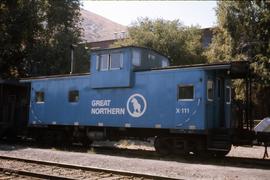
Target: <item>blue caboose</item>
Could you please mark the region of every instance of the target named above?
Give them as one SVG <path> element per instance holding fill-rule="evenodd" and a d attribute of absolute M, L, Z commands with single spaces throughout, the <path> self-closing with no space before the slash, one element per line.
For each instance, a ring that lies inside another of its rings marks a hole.
<path fill-rule="evenodd" d="M 96 139 L 130 137 L 156 137 L 155 148 L 162 153 L 168 153 L 172 151 L 183 152 L 209 150 L 226 152 L 230 151 L 231 141 L 227 139 L 230 137 L 230 129 L 236 128 L 236 124 L 231 117 L 231 80 L 233 68 L 232 63 L 170 67 L 169 61 L 166 57 L 151 49 L 139 47 L 131 46 L 127 47 L 97 50 L 92 52 L 90 73 L 58 76 L 41 77 L 24 80 L 31 83 L 31 91 L 29 117 L 29 124 L 36 133 L 46 132 L 50 136 L 63 136 L 70 139 L 82 139 L 83 144 Z"/>

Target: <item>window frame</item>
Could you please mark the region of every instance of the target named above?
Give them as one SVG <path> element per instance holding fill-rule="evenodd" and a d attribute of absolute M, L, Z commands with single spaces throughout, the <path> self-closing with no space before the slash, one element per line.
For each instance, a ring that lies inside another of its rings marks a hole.
<path fill-rule="evenodd" d="M 110 67 L 110 54 L 100 54 L 98 57 L 98 64 L 97 62 L 98 66 L 98 70 L 101 71 L 108 71 Z M 102 56 L 107 56 L 108 60 L 107 58 L 107 63 L 105 64 L 107 64 L 106 68 L 102 68 Z"/>
<path fill-rule="evenodd" d="M 78 103 L 80 99 L 80 94 L 79 90 L 73 89 L 71 90 L 69 90 L 68 93 L 68 102 L 71 103 Z M 76 96 L 73 97 L 75 99 L 76 99 L 74 102 L 73 100 L 72 102 L 72 96 L 70 95 L 74 95 L 71 93 L 75 93 L 74 92 L 78 93 L 76 95 L 79 97 L 77 99 L 75 98 Z"/>
<path fill-rule="evenodd" d="M 231 87 L 229 86 L 224 87 L 226 88 L 225 93 L 226 91 L 225 100 L 226 104 L 231 104 Z M 229 96 L 228 95 L 227 88 L 229 91 Z M 228 100 L 227 96 L 228 97 L 229 97 L 229 102 Z"/>
<path fill-rule="evenodd" d="M 163 58 L 161 61 L 161 67 L 164 68 L 169 66 L 169 61 L 167 59 Z"/>
<path fill-rule="evenodd" d="M 194 84 L 179 84 L 177 87 L 177 100 L 180 101 L 194 101 L 195 99 L 195 88 Z M 193 89 L 193 92 L 192 97 L 194 98 L 190 99 L 181 99 L 180 96 L 180 88 L 186 87 L 190 87 L 190 85 Z"/>
<path fill-rule="evenodd" d="M 119 51 L 121 52 L 113 52 L 104 54 L 100 54 L 96 57 L 98 57 L 96 61 L 96 70 L 99 71 L 103 71 L 118 70 L 122 69 L 124 65 L 124 56 L 123 52 Z M 112 55 L 115 54 L 120 54 L 120 67 L 112 67 Z M 103 62 L 102 58 L 103 56 L 107 56 L 108 59 L 106 64 L 106 68 L 102 68 L 103 63 L 101 62 Z"/>
<path fill-rule="evenodd" d="M 148 57 L 147 55 L 148 61 L 153 61 L 151 60 L 155 61 L 156 59 L 156 55 L 150 52 L 148 52 Z"/>
<path fill-rule="evenodd" d="M 45 92 L 42 90 L 38 90 L 40 91 L 35 91 L 35 103 L 37 104 L 41 104 L 45 103 Z M 38 101 L 38 97 L 37 99 L 39 93 L 43 94 L 42 95 L 42 101 Z"/>
<path fill-rule="evenodd" d="M 132 52 L 132 66 L 136 67 L 140 67 L 142 63 L 141 57 L 142 59 L 141 55 L 142 57 L 141 51 L 137 49 L 133 49 Z M 140 64 L 135 64 L 134 61 L 134 53 L 138 53 L 139 55 L 138 61 L 139 59 L 138 63 Z"/>
<path fill-rule="evenodd" d="M 207 82 L 207 89 L 206 87 L 207 93 L 207 101 L 212 102 L 214 101 L 214 81 L 210 79 L 208 79 Z M 212 92 L 211 95 L 212 93 L 212 98 L 209 98 L 209 82 L 211 82 L 212 86 Z"/>
<path fill-rule="evenodd" d="M 124 56 L 122 52 L 112 52 L 114 53 L 110 53 L 109 56 L 109 70 L 118 70 L 123 68 L 123 61 L 124 57 L 122 56 Z M 120 54 L 120 67 L 114 68 L 112 68 L 112 54 Z"/>

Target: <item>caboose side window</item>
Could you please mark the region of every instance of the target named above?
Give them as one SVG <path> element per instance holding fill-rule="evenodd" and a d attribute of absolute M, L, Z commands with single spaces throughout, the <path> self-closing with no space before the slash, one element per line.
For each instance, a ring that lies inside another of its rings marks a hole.
<path fill-rule="evenodd" d="M 169 63 L 167 59 L 162 59 L 162 64 L 161 62 L 162 66 L 162 67 L 166 67 L 169 66 Z"/>
<path fill-rule="evenodd" d="M 72 90 L 70 91 L 69 92 L 69 102 L 78 102 L 79 100 L 79 91 L 77 90 Z"/>
<path fill-rule="evenodd" d="M 44 92 L 42 91 L 38 91 L 36 92 L 35 93 L 35 102 L 39 103 L 43 103 L 45 100 L 44 96 Z"/>
<path fill-rule="evenodd" d="M 226 104 L 230 104 L 231 102 L 231 88 L 228 86 L 226 86 Z"/>
<path fill-rule="evenodd" d="M 141 55 L 140 51 L 136 50 L 133 50 L 132 53 L 132 64 L 137 67 L 141 65 Z"/>
<path fill-rule="evenodd" d="M 149 61 L 154 60 L 156 59 L 156 56 L 150 53 L 148 55 L 148 60 L 151 60 Z"/>
<path fill-rule="evenodd" d="M 192 85 L 180 85 L 178 88 L 178 99 L 181 100 L 193 100 L 194 98 L 194 86 Z"/>
<path fill-rule="evenodd" d="M 104 54 L 97 56 L 100 58 L 98 58 L 96 66 L 97 70 L 103 71 L 114 70 L 121 69 L 123 66 L 123 54 L 121 53 L 112 53 L 110 54 Z"/>
<path fill-rule="evenodd" d="M 104 55 L 100 55 L 99 58 L 99 69 L 102 71 L 107 71 L 109 68 L 109 54 L 102 54 Z"/>
<path fill-rule="evenodd" d="M 122 68 L 123 64 L 123 54 L 121 53 L 114 53 L 110 54 L 110 69 L 113 70 Z"/>
<path fill-rule="evenodd" d="M 214 92 L 213 91 L 213 81 L 212 80 L 208 80 L 207 83 L 207 97 L 208 101 L 213 101 Z"/>

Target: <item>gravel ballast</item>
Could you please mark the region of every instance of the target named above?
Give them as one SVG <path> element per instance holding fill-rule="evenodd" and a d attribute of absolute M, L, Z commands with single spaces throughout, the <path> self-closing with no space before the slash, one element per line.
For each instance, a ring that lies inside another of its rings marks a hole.
<path fill-rule="evenodd" d="M 178 160 L 148 159 L 108 155 L 104 155 L 91 153 L 84 153 L 60 151 L 52 149 L 46 149 L 23 147 L 7 145 L 0 145 L 0 155 L 8 155 L 23 158 L 27 158 L 37 160 L 43 160 L 78 165 L 105 168 L 119 170 L 130 171 L 140 173 L 154 174 L 156 175 L 172 177 L 182 179 L 268 179 L 270 178 L 270 167 L 260 168 L 251 166 L 247 167 L 228 166 L 225 164 L 202 163 L 194 162 L 182 162 Z M 239 147 L 233 148 L 228 156 L 235 156 L 239 155 L 241 157 L 261 158 L 264 151 L 263 147 L 258 147 L 248 148 Z"/>

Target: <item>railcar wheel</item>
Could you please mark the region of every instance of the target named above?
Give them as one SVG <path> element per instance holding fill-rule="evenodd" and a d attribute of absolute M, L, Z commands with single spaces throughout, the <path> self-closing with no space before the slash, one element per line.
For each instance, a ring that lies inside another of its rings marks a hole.
<path fill-rule="evenodd" d="M 198 153 L 198 157 L 199 156 L 207 158 L 213 158 L 211 157 L 218 158 L 222 158 L 226 156 L 230 151 L 230 150 L 225 151 L 209 150 L 205 150 L 207 151 L 202 151 Z"/>
<path fill-rule="evenodd" d="M 172 139 L 170 138 L 166 138 L 156 137 L 154 142 L 154 146 L 157 153 L 163 156 L 171 154 L 173 151 L 173 146 Z"/>
<path fill-rule="evenodd" d="M 230 152 L 231 148 L 230 149 L 224 150 L 207 150 L 202 153 L 205 157 L 211 157 L 222 158 L 224 157 Z"/>
<path fill-rule="evenodd" d="M 217 151 L 213 150 L 215 151 L 210 151 L 214 156 L 219 158 L 224 157 L 229 153 L 231 149 L 231 144 L 228 148 L 228 149 L 220 151 Z"/>
<path fill-rule="evenodd" d="M 83 138 L 81 141 L 83 147 L 87 148 L 90 147 L 93 142 L 94 141 L 92 141 L 87 138 Z"/>

